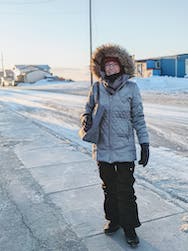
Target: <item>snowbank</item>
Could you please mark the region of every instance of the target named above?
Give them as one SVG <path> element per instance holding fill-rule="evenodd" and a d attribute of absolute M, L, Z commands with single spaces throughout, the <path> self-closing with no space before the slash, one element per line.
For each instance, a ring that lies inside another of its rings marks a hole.
<path fill-rule="evenodd" d="M 168 93 L 181 92 L 188 92 L 188 78 L 184 78 L 168 77 L 162 77 L 154 76 L 156 77 L 144 78 L 133 78 L 133 79 L 138 85 L 141 91 L 155 91 Z"/>
<path fill-rule="evenodd" d="M 187 93 L 188 91 L 188 78 L 182 78 L 170 77 L 164 76 L 166 77 L 154 76 L 156 77 L 144 78 L 135 78 L 131 79 L 137 83 L 141 91 L 150 91 L 159 92 L 170 93 L 183 92 Z M 44 79 L 32 84 L 28 83 L 21 83 L 17 86 L 21 87 L 38 88 L 42 89 L 47 87 L 51 89 L 52 88 L 61 88 L 70 87 L 75 89 L 76 88 L 85 88 L 88 90 L 90 86 L 90 82 L 77 82 L 57 81 L 49 81 Z"/>

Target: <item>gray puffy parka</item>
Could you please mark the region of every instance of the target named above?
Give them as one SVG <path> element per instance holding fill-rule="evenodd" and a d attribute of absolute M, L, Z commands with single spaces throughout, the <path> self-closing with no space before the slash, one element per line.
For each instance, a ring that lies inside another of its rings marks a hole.
<path fill-rule="evenodd" d="M 149 143 L 148 134 L 144 118 L 142 102 L 139 90 L 135 82 L 128 79 L 133 76 L 134 70 L 134 65 L 132 60 L 128 53 L 123 49 L 116 45 L 107 44 L 100 47 L 94 52 L 91 64 L 91 68 L 93 72 L 99 79 L 100 97 L 99 103 L 105 107 L 105 112 L 100 127 L 100 135 L 98 143 L 93 145 L 93 158 L 98 161 L 102 161 L 110 163 L 119 162 L 134 161 L 136 158 L 136 153 L 134 133 L 135 130 L 138 138 L 139 144 L 145 143 Z M 104 72 L 101 71 L 101 64 L 104 57 L 117 57 L 124 69 L 124 73 L 116 81 L 121 82 L 113 95 L 106 90 L 104 77 Z M 91 87 L 83 116 L 87 114 L 92 114 L 95 106 L 97 92 L 96 83 Z"/>

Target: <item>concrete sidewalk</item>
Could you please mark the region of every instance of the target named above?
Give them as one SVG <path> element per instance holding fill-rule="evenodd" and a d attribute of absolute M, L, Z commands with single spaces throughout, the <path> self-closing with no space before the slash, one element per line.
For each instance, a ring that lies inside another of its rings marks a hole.
<path fill-rule="evenodd" d="M 110 237 L 103 235 L 104 214 L 103 211 L 103 195 L 96 165 L 89 155 L 80 151 L 66 139 L 60 139 L 51 134 L 48 130 L 13 112 L 0 105 L 0 157 L 0 181 L 2 204 L 0 208 L 1 213 L 0 220 L 4 227 L 0 235 L 0 250 L 12 251 L 33 250 L 67 250 L 114 251 L 131 250 L 125 242 L 122 229 Z M 188 251 L 188 234 L 183 232 L 179 229 L 182 222 L 182 218 L 188 211 L 170 202 L 164 200 L 159 195 L 136 183 L 135 188 L 138 199 L 139 214 L 142 225 L 137 231 L 140 239 L 140 244 L 137 251 Z M 14 219 L 13 214 L 17 220 L 12 220 L 10 225 L 10 219 Z"/>

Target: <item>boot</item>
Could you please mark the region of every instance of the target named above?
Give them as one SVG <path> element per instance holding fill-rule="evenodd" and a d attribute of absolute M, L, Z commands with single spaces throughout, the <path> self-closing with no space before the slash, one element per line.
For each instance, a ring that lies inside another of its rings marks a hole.
<path fill-rule="evenodd" d="M 108 222 L 104 225 L 104 232 L 105 234 L 109 234 L 109 235 L 117 231 L 120 227 L 118 223 L 114 223 L 110 221 Z"/>
<path fill-rule="evenodd" d="M 137 246 L 139 243 L 139 239 L 137 235 L 134 227 L 127 227 L 129 228 L 125 228 L 124 231 L 126 240 L 129 245 L 133 248 L 137 247 Z"/>

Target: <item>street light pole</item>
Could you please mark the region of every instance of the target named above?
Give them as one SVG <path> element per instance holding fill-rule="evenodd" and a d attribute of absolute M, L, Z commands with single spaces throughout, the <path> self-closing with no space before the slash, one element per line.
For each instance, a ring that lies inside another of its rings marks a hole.
<path fill-rule="evenodd" d="M 92 2 L 93 1 L 89 0 L 89 24 L 90 38 L 90 62 L 91 64 L 92 54 Z M 90 76 L 91 86 L 93 83 L 93 75 L 91 69 L 90 70 Z"/>
<path fill-rule="evenodd" d="M 3 77 L 5 76 L 4 63 L 3 52 L 1 52 L 1 63 L 2 67 Z"/>

